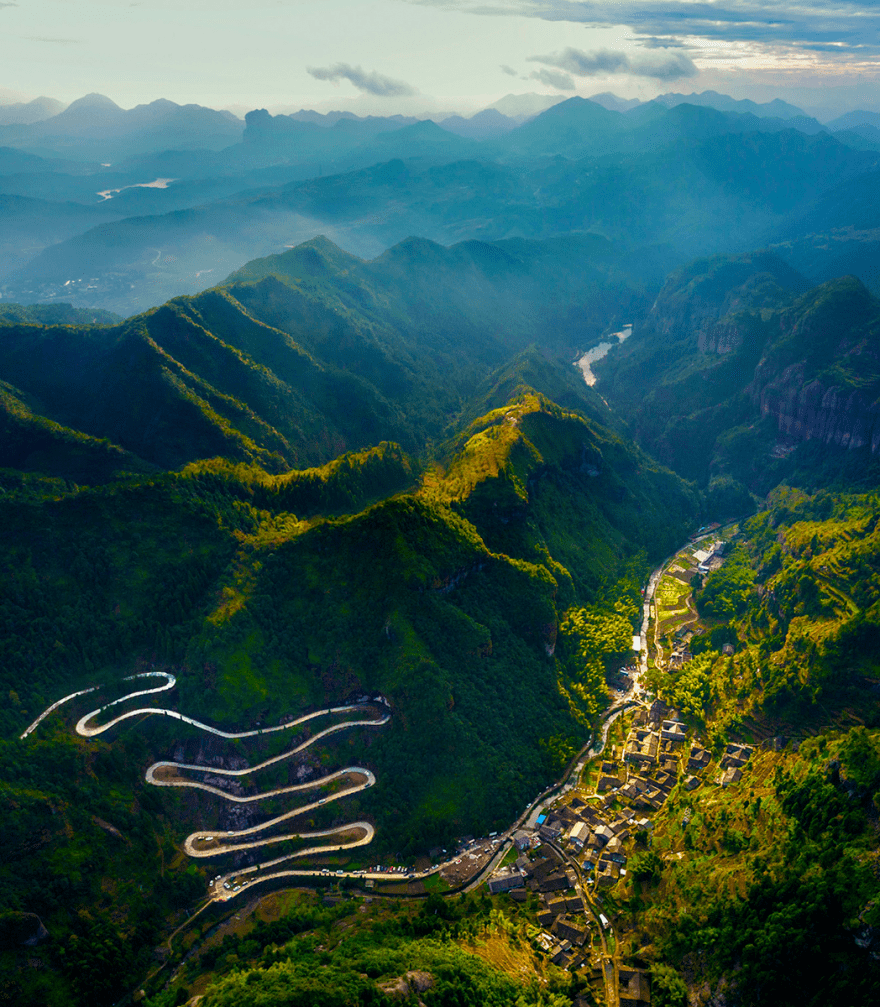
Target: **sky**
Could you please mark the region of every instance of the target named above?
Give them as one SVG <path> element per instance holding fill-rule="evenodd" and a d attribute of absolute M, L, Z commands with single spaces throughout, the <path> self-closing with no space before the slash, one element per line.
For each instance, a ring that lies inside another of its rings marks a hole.
<path fill-rule="evenodd" d="M 590 0 L 247 0 L 0 0 L 0 101 L 47 95 L 67 102 L 96 91 L 126 107 L 160 98 L 237 109 L 337 108 L 375 114 L 476 111 L 511 92 L 584 97 L 606 91 L 643 100 L 668 91 L 688 93 L 710 89 L 763 102 L 778 96 L 810 110 L 880 109 L 880 1 L 803 0 L 619 0 L 599 4 Z"/>

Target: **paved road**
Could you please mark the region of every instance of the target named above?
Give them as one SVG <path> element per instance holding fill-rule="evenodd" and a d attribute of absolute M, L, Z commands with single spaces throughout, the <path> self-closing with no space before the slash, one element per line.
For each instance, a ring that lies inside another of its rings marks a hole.
<path fill-rule="evenodd" d="M 57 701 L 40 714 L 36 719 L 20 736 L 20 740 L 27 738 L 46 717 L 67 702 L 79 696 L 85 695 L 95 691 L 102 687 L 100 685 L 81 690 L 70 694 Z"/>
<path fill-rule="evenodd" d="M 227 831 L 223 841 L 217 838 L 219 833 L 215 831 L 202 831 L 193 833 L 184 841 L 184 850 L 190 856 L 200 858 L 209 857 L 270 844 L 293 838 L 300 838 L 299 832 L 288 835 L 274 835 L 261 840 L 243 843 L 235 842 L 230 843 L 228 839 L 255 835 L 287 820 L 307 813 L 323 805 L 361 791 L 376 784 L 375 777 L 368 769 L 355 770 L 364 777 L 364 782 L 308 804 L 298 807 L 257 825 L 237 831 Z M 258 795 L 264 797 L 269 795 Z"/>
<path fill-rule="evenodd" d="M 323 870 L 266 872 L 265 868 L 312 854 L 333 852 L 369 844 L 376 833 L 371 823 L 362 821 L 336 826 L 328 830 L 275 835 L 251 841 L 241 842 L 227 839 L 254 836 L 285 821 L 376 785 L 376 778 L 370 770 L 359 766 L 348 767 L 307 783 L 276 788 L 255 795 L 239 796 L 202 782 L 180 778 L 161 778 L 158 773 L 197 771 L 219 776 L 238 777 L 252 774 L 291 757 L 330 735 L 354 727 L 377 727 L 387 723 L 391 717 L 390 711 L 379 717 L 343 721 L 324 728 L 296 747 L 246 769 L 228 769 L 169 761 L 154 762 L 145 772 L 145 781 L 151 785 L 201 789 L 233 802 L 246 803 L 281 795 L 315 789 L 347 776 L 361 776 L 362 782 L 293 809 L 256 826 L 224 834 L 222 841 L 217 830 L 194 832 L 184 842 L 184 850 L 190 857 L 203 858 L 258 847 L 291 839 L 314 839 L 333 836 L 350 837 L 339 843 L 310 847 L 232 873 L 226 877 L 260 872 L 258 880 L 287 875 L 302 876 L 326 874 Z M 94 724 L 95 719 L 110 708 L 137 698 L 170 690 L 176 686 L 176 677 L 167 671 L 150 671 L 127 676 L 123 681 L 160 678 L 164 683 L 151 688 L 135 690 L 86 714 L 76 723 L 76 732 L 84 737 L 96 737 L 131 717 L 154 715 L 170 717 L 219 737 L 232 740 L 290 730 L 319 717 L 340 713 L 363 711 L 370 708 L 357 704 L 332 707 L 312 712 L 282 725 L 239 732 L 226 732 L 169 709 L 151 707 L 129 710 L 102 724 Z M 100 685 L 71 694 L 51 705 L 31 724 L 21 737 L 26 738 L 42 720 L 69 700 L 96 691 Z M 223 888 L 221 877 L 213 886 L 208 899 L 227 899 L 237 894 Z M 366 876 L 387 879 L 387 875 L 378 873 Z M 348 876 L 364 876 L 347 871 Z"/>
<path fill-rule="evenodd" d="M 258 736 L 288 730 L 313 719 L 333 713 L 352 712 L 365 708 L 357 705 L 349 705 L 318 710 L 287 723 L 270 727 L 240 732 L 226 732 L 172 710 L 153 707 L 130 710 L 108 722 L 98 726 L 90 726 L 90 722 L 100 714 L 111 707 L 137 697 L 166 691 L 175 687 L 177 678 L 168 672 L 152 671 L 126 677 L 125 681 L 147 677 L 161 677 L 166 679 L 166 684 L 156 688 L 137 691 L 126 695 L 84 715 L 76 725 L 76 732 L 82 736 L 92 737 L 103 733 L 124 720 L 137 716 L 155 714 L 171 717 L 219 737 L 232 740 Z M 332 733 L 329 728 L 323 733 Z"/>
<path fill-rule="evenodd" d="M 348 767 L 306 783 L 284 787 L 249 795 L 236 795 L 203 782 L 180 779 L 166 779 L 156 778 L 155 773 L 164 768 L 193 769 L 205 772 L 241 775 L 259 770 L 273 760 L 269 760 L 248 769 L 237 771 L 229 770 L 225 771 L 202 765 L 191 765 L 173 762 L 158 762 L 149 767 L 145 775 L 146 781 L 156 786 L 175 787 L 187 787 L 204 790 L 230 801 L 238 803 L 248 803 L 284 794 L 319 788 L 341 777 L 351 773 L 358 773 L 372 776 L 369 770 L 358 767 Z"/>
<path fill-rule="evenodd" d="M 225 835 L 249 836 L 314 809 L 328 801 L 337 800 L 375 784 L 375 776 L 361 767 L 350 767 L 318 780 L 244 797 L 230 794 L 208 784 L 182 779 L 163 780 L 155 776 L 161 769 L 198 771 L 231 777 L 247 775 L 292 756 L 330 734 L 356 726 L 381 726 L 391 718 L 388 712 L 381 718 L 342 722 L 325 728 L 296 748 L 242 770 L 217 769 L 209 766 L 162 761 L 150 766 L 145 775 L 147 782 L 159 786 L 175 786 L 202 789 L 231 801 L 242 803 L 318 787 L 349 773 L 364 775 L 364 783 L 295 809 L 260 825 Z M 184 848 L 190 856 L 202 858 L 262 846 L 292 838 L 315 838 L 360 830 L 365 834 L 353 842 L 305 849 L 258 865 L 232 872 L 226 878 L 259 872 L 259 881 L 286 875 L 304 877 L 326 875 L 327 870 L 291 870 L 267 874 L 264 869 L 290 859 L 367 845 L 373 839 L 374 829 L 368 822 L 358 822 L 321 832 L 287 834 L 244 843 L 218 843 L 217 835 L 207 831 L 193 833 L 185 839 Z M 82 736 L 93 737 L 132 717 L 153 714 L 168 716 L 225 739 L 239 739 L 288 730 L 320 716 L 362 710 L 363 706 L 349 705 L 315 711 L 283 725 L 240 732 L 226 732 L 171 710 L 152 707 L 130 710 L 102 725 L 92 725 L 92 720 L 111 707 L 130 699 L 173 689 L 177 680 L 169 672 L 152 671 L 126 677 L 126 681 L 150 677 L 165 678 L 165 685 L 131 693 L 84 715 L 75 727 Z M 587 763 L 603 752 L 612 723 L 629 708 L 639 703 L 637 698 L 616 703 L 605 712 L 600 737 L 584 746 L 562 780 L 542 792 L 508 828 L 497 837 L 498 849 L 470 883 L 466 891 L 476 887 L 499 866 L 510 845 L 514 833 L 524 827 L 533 827 L 543 805 L 564 795 L 576 786 Z M 668 559 L 651 574 L 645 596 L 641 634 L 640 673 L 647 671 L 647 635 L 651 602 Z M 95 691 L 97 686 L 68 696 L 49 707 L 28 729 L 22 737 L 26 737 L 42 719 L 69 699 Z M 337 872 L 334 876 L 362 879 L 388 880 L 389 874 L 382 872 Z M 215 882 L 211 898 L 230 899 L 237 893 L 223 889 L 224 876 Z M 452 862 L 453 858 L 429 870 L 408 875 L 412 879 L 424 879 Z M 641 683 L 636 683 L 636 696 L 641 692 Z"/>
<path fill-rule="evenodd" d="M 592 888 L 585 884 L 581 868 L 576 859 L 572 857 L 557 843 L 553 842 L 549 844 L 576 875 L 576 889 L 584 904 L 588 915 L 592 917 L 601 944 L 604 980 L 606 992 L 606 1007 L 619 1007 L 619 981 L 618 976 L 619 962 L 617 956 L 617 941 L 614 953 L 609 953 L 605 930 L 602 926 L 599 918 L 600 910 L 594 905 Z M 610 923 L 608 929 L 614 935 Z"/>

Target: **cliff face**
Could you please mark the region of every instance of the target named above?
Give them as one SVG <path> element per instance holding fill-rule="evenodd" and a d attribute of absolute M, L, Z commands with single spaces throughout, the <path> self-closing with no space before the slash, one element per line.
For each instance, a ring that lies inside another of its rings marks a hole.
<path fill-rule="evenodd" d="M 742 323 L 735 320 L 726 320 L 720 321 L 707 319 L 697 332 L 697 342 L 699 353 L 706 355 L 712 354 L 723 355 L 739 350 L 743 344 L 744 336 Z"/>
<path fill-rule="evenodd" d="M 808 283 L 781 260 L 771 253 L 755 253 L 741 256 L 718 256 L 692 264 L 672 274 L 654 304 L 646 323 L 657 335 L 666 340 L 692 340 L 694 334 L 701 338 L 712 330 L 722 319 L 726 321 L 741 312 L 776 308 L 792 293 L 807 290 Z M 730 352 L 723 349 L 714 352 Z"/>
<path fill-rule="evenodd" d="M 764 417 L 773 417 L 780 433 L 792 441 L 817 440 L 849 449 L 869 447 L 873 454 L 880 446 L 880 305 L 856 279 L 849 277 L 816 287 L 776 319 L 778 330 L 768 344 L 747 391 Z"/>
<path fill-rule="evenodd" d="M 880 306 L 856 279 L 846 278 L 810 290 L 793 304 L 780 310 L 784 282 L 789 291 L 797 285 L 773 256 L 764 255 L 724 261 L 694 276 L 681 275 L 660 294 L 648 320 L 654 340 L 685 347 L 705 358 L 754 353 L 759 358 L 745 390 L 763 418 L 771 417 L 783 438 L 790 443 L 815 440 L 849 449 L 868 447 L 875 453 L 880 447 L 880 359 L 878 333 Z M 727 393 L 735 392 L 735 374 L 730 375 Z M 704 360 L 702 368 L 707 377 L 713 362 Z M 735 370 L 744 377 L 743 366 Z"/>
<path fill-rule="evenodd" d="M 764 492 L 785 475 L 778 463 L 805 442 L 817 442 L 842 451 L 861 449 L 880 454 L 880 303 L 852 276 L 811 288 L 773 255 L 763 254 L 700 260 L 670 277 L 642 325 L 636 324 L 632 337 L 595 366 L 601 395 L 627 418 L 640 443 L 680 474 L 704 484 L 730 476 L 757 492 Z"/>
<path fill-rule="evenodd" d="M 847 391 L 838 387 L 828 387 L 819 380 L 806 378 L 804 363 L 798 363 L 787 368 L 762 387 L 757 381 L 753 391 L 753 398 L 759 406 L 762 417 L 773 417 L 780 433 L 794 442 L 816 440 L 848 449 L 869 447 L 873 454 L 880 448 L 880 409 L 874 395 L 867 395 L 857 390 Z"/>

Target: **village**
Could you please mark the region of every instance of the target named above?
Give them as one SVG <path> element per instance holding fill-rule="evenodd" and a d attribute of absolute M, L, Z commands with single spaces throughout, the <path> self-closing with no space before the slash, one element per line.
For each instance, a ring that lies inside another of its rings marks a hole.
<path fill-rule="evenodd" d="M 508 857 L 488 880 L 488 890 L 534 906 L 540 930 L 532 944 L 555 965 L 573 971 L 588 970 L 593 980 L 609 988 L 611 970 L 617 975 L 614 990 L 621 1007 L 642 1007 L 651 1000 L 647 969 L 623 967 L 618 958 L 616 895 L 631 882 L 626 865 L 636 853 L 651 849 L 654 822 L 677 787 L 686 794 L 702 786 L 726 788 L 740 781 L 754 751 L 747 745 L 729 744 L 714 757 L 698 734 L 687 726 L 680 714 L 659 699 L 645 695 L 639 681 L 648 655 L 642 655 L 642 665 L 630 665 L 610 676 L 610 684 L 628 708 L 621 722 L 619 741 L 585 767 L 576 785 L 542 809 L 532 825 L 512 833 L 517 858 Z M 652 647 L 654 658 L 675 669 L 691 659 L 687 646 L 696 617 L 688 595 L 676 593 L 672 613 L 663 611 L 659 598 L 651 613 L 655 642 L 661 630 L 676 642 L 667 659 L 659 646 Z M 699 543 L 673 557 L 662 574 L 686 585 L 694 573 L 704 574 L 722 565 L 726 543 L 713 540 L 709 546 Z"/>

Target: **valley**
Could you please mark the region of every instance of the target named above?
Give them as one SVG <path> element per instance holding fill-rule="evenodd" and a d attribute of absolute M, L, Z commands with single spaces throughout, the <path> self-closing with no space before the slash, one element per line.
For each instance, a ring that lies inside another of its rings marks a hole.
<path fill-rule="evenodd" d="M 5 675 L 16 698 L 5 749 L 18 777 L 16 850 L 3 883 L 73 948 L 97 927 L 153 935 L 106 972 L 107 990 L 142 979 L 160 1006 L 212 960 L 202 936 L 246 906 L 248 918 L 297 885 L 363 906 L 405 904 L 402 918 L 420 920 L 420 904 L 474 906 L 479 934 L 542 990 L 565 979 L 595 1003 L 616 1004 L 666 982 L 679 993 L 694 953 L 725 967 L 702 943 L 707 916 L 692 924 L 691 944 L 675 943 L 679 907 L 662 878 L 702 876 L 685 837 L 701 834 L 709 865 L 734 856 L 742 877 L 760 879 L 740 840 L 681 824 L 684 816 L 705 823 L 753 789 L 749 759 L 805 770 L 786 738 L 802 746 L 830 723 L 841 739 L 874 716 L 870 666 L 850 671 L 840 648 L 870 637 L 870 588 L 860 603 L 834 586 L 853 560 L 843 542 L 872 543 L 873 498 L 811 497 L 780 489 L 753 518 L 752 476 L 741 469 L 739 489 L 697 488 L 657 464 L 628 438 L 614 413 L 628 402 L 605 376 L 636 348 L 642 361 L 656 338 L 658 312 L 615 331 L 626 335 L 597 363 L 597 390 L 586 384 L 556 326 L 535 355 L 511 329 L 502 340 L 460 341 L 453 327 L 469 314 L 460 292 L 437 308 L 438 262 L 454 292 L 463 254 L 416 242 L 397 252 L 395 268 L 419 277 L 418 252 L 432 263 L 430 298 L 403 287 L 387 265 L 363 264 L 323 241 L 250 267 L 229 286 L 116 327 L 46 327 L 15 320 L 0 331 L 7 378 L 7 423 L 33 470 L 6 468 L 0 505 L 16 546 L 5 558 Z M 458 394 L 474 396 L 450 429 L 436 419 L 443 410 L 422 398 L 420 424 L 446 437 L 436 456 L 415 459 L 388 441 L 301 469 L 296 454 L 317 448 L 313 438 L 279 425 L 296 401 L 302 431 L 340 420 L 333 396 L 351 388 L 376 410 L 372 439 L 402 430 L 439 354 L 457 355 Z M 115 376 L 120 347 L 162 362 L 151 403 L 154 430 L 178 430 L 173 471 L 165 432 L 146 440 L 127 419 L 144 385 L 98 413 L 55 355 L 89 353 L 92 367 Z M 822 541 L 836 552 L 812 622 L 782 614 L 787 589 L 758 590 L 756 577 L 800 583 L 792 568 L 805 535 L 820 570 Z M 468 247 L 467 281 L 502 302 L 523 259 L 485 266 L 487 249 Z M 61 990 L 87 969 L 81 956 L 44 974 Z M 46 896 L 76 877 L 79 916 Z M 96 834 L 114 837 L 98 864 L 83 864 L 76 846 L 96 849 Z M 821 533 L 794 531 L 815 505 L 831 524 Z M 518 301 L 536 318 L 546 296 L 518 284 Z M 751 259 L 723 261 L 739 286 L 756 271 Z M 784 807 L 763 769 L 761 807 Z M 510 913 L 520 914 L 524 937 L 499 937 Z M 869 904 L 866 879 L 837 898 Z M 77 673 L 58 675 L 57 639 Z M 150 956 L 160 933 L 173 934 L 159 959 Z M 712 360 L 709 340 L 697 335 L 695 353 Z M 321 330 L 328 322 L 344 339 L 342 351 Z M 631 397 L 647 372 L 630 369 Z M 60 403 L 52 419 L 37 412 L 48 400 Z M 356 385 L 340 363 L 361 369 Z M 202 458 L 216 444 L 227 458 Z"/>
<path fill-rule="evenodd" d="M 251 1007 L 850 1007 L 880 998 L 880 531 L 880 315 L 875 196 L 880 152 L 866 112 L 822 121 L 783 101 L 763 105 L 709 93 L 636 100 L 558 95 L 519 115 L 516 100 L 465 119 L 313 111 L 235 114 L 166 100 L 125 110 L 100 94 L 0 124 L 0 576 L 0 802 L 5 826 L 0 878 L 0 999 L 24 1007 Z"/>

